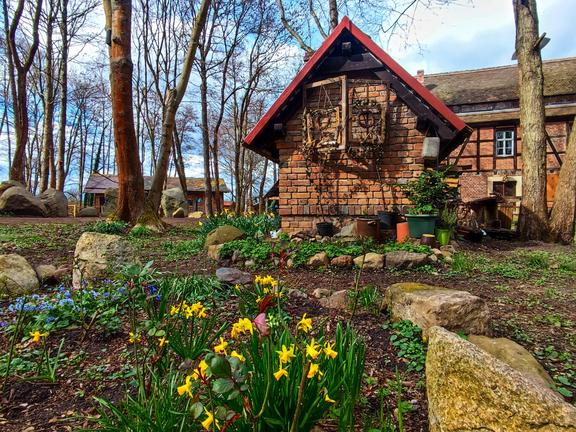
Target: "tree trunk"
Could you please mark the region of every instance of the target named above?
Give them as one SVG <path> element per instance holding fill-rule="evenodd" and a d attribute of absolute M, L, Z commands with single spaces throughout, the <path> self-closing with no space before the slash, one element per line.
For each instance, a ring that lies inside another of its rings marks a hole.
<path fill-rule="evenodd" d="M 208 111 L 207 88 L 207 80 L 206 61 L 204 55 L 200 62 L 200 77 L 201 81 L 200 85 L 201 103 L 202 142 L 204 166 L 205 192 L 205 214 L 210 217 L 214 215 L 212 203 L 212 182 L 210 172 L 210 139 L 208 127 Z"/>
<path fill-rule="evenodd" d="M 571 131 L 559 176 L 559 180 L 555 194 L 553 206 L 550 219 L 550 240 L 568 244 L 574 242 L 574 231 L 576 219 L 576 118 L 575 118 Z"/>
<path fill-rule="evenodd" d="M 44 113 L 43 126 L 43 143 L 41 164 L 40 185 L 40 192 L 44 192 L 49 186 L 49 176 L 55 177 L 55 173 L 51 170 L 54 151 L 54 138 L 53 129 L 54 107 L 53 51 L 52 40 L 54 21 L 54 0 L 49 1 L 49 13 L 47 21 L 46 40 L 45 91 L 43 98 L 43 109 Z"/>
<path fill-rule="evenodd" d="M 264 212 L 265 211 L 264 200 L 264 192 L 266 181 L 268 165 L 268 160 L 269 159 L 265 158 L 264 163 L 263 174 L 262 179 L 259 186 L 259 197 L 258 201 L 259 205 L 259 212 L 260 214 Z"/>
<path fill-rule="evenodd" d="M 144 201 L 144 187 L 138 148 L 134 127 L 132 82 L 133 68 L 131 57 L 131 19 L 132 7 L 131 0 L 104 0 L 104 7 L 106 19 L 106 28 L 111 31 L 110 64 L 110 76 L 112 107 L 112 115 L 116 156 L 118 171 L 118 195 L 116 217 L 127 222 L 134 223 L 142 212 Z"/>
<path fill-rule="evenodd" d="M 58 145 L 57 172 L 57 181 L 56 188 L 61 191 L 64 189 L 66 177 L 65 162 L 66 148 L 65 150 L 66 140 L 67 112 L 68 90 L 68 48 L 69 48 L 67 23 L 68 15 L 68 0 L 61 0 L 60 31 L 62 41 L 60 71 L 59 75 L 60 85 L 60 107 Z"/>
<path fill-rule="evenodd" d="M 547 232 L 548 219 L 546 197 L 546 143 L 545 114 L 543 94 L 543 79 L 542 62 L 539 48 L 536 46 L 539 38 L 536 0 L 513 0 L 516 22 L 516 52 L 518 57 L 519 71 L 520 119 L 522 130 L 522 196 L 518 228 L 520 236 L 524 239 L 542 240 Z"/>
<path fill-rule="evenodd" d="M 335 29 L 338 25 L 338 12 L 337 1 L 335 0 L 329 0 L 329 7 L 330 25 L 332 29 Z"/>

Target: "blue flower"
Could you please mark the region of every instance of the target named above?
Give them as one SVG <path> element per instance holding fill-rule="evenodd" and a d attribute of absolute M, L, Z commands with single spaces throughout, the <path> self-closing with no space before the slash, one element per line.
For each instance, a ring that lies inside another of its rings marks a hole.
<path fill-rule="evenodd" d="M 7 327 L 8 325 L 9 324 L 5 321 L 0 321 L 0 328 Z"/>
<path fill-rule="evenodd" d="M 58 306 L 63 307 L 68 306 L 66 305 L 74 306 L 74 302 L 72 299 L 66 298 L 65 299 L 61 299 L 58 303 Z"/>
<path fill-rule="evenodd" d="M 55 321 L 56 319 L 56 318 L 52 316 L 48 316 L 47 318 L 46 316 L 45 322 L 47 323 L 51 323 Z"/>

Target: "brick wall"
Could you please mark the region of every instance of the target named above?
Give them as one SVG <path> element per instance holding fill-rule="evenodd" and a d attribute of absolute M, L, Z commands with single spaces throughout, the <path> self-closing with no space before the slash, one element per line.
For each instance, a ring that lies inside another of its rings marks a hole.
<path fill-rule="evenodd" d="M 416 116 L 391 91 L 389 110 L 386 127 L 387 137 L 380 171 L 376 167 L 372 156 L 361 155 L 360 141 L 365 138 L 364 129 L 358 125 L 358 120 L 349 108 L 349 125 L 348 142 L 353 151 L 346 151 L 340 148 L 322 153 L 320 159 L 307 162 L 302 152 L 303 140 L 303 109 L 298 110 L 288 122 L 286 136 L 276 141 L 280 156 L 279 185 L 279 211 L 282 218 L 282 228 L 288 232 L 313 228 L 318 220 L 329 219 L 340 224 L 352 218 L 366 214 L 372 215 L 393 205 L 408 204 L 399 187 L 419 175 L 423 167 L 421 155 L 424 136 L 416 129 Z M 367 98 L 384 104 L 388 94 L 385 86 L 381 83 L 356 80 L 348 80 L 349 106 L 356 98 Z M 308 108 L 336 107 L 340 105 L 342 92 L 340 85 L 336 84 L 308 90 L 306 101 Z"/>
<path fill-rule="evenodd" d="M 476 127 L 464 149 L 457 164 L 464 172 L 460 181 L 460 191 L 463 201 L 469 201 L 487 196 L 490 192 L 488 188 L 487 177 L 494 175 L 519 176 L 522 171 L 522 132 L 521 127 L 513 123 L 509 125 L 488 126 Z M 562 159 L 565 152 L 569 126 L 568 122 L 560 121 L 549 121 L 545 127 L 556 150 Z M 514 156 L 502 157 L 495 157 L 495 131 L 499 129 L 510 129 L 515 131 L 515 147 Z M 558 172 L 560 166 L 552 148 L 547 144 L 547 166 L 549 175 Z M 462 148 L 458 147 L 450 156 L 450 162 L 454 164 Z M 549 195 L 553 195 L 555 186 L 549 185 Z"/>

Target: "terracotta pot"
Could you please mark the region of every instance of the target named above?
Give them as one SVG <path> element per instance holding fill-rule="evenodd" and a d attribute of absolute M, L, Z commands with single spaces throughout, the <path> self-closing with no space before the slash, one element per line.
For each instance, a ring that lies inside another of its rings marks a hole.
<path fill-rule="evenodd" d="M 408 240 L 410 236 L 409 231 L 408 222 L 398 222 L 396 226 L 396 241 L 400 243 L 402 243 Z"/>
<path fill-rule="evenodd" d="M 356 220 L 357 235 L 362 238 L 372 238 L 377 239 L 378 235 L 379 222 L 374 219 L 362 218 Z"/>

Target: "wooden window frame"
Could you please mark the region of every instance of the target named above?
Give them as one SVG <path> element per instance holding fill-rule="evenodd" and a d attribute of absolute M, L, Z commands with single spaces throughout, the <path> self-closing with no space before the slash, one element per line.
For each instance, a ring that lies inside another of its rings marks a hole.
<path fill-rule="evenodd" d="M 508 127 L 494 128 L 494 158 L 508 158 L 516 156 L 516 128 L 513 126 Z M 512 145 L 511 154 L 498 154 L 498 147 L 499 141 L 502 141 L 504 145 L 504 151 L 506 151 L 506 141 L 511 141 Z M 498 138 L 498 133 L 505 133 L 509 131 L 512 135 L 510 139 L 505 137 L 501 139 Z"/>

